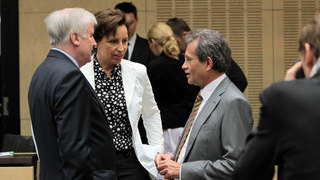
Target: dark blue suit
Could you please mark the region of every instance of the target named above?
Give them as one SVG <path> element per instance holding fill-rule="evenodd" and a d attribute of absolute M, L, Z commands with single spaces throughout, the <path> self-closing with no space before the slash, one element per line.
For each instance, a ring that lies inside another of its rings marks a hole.
<path fill-rule="evenodd" d="M 112 142 L 112 135 L 106 123 L 106 116 L 99 100 L 84 76 L 76 65 L 66 56 L 62 53 L 56 50 L 51 50 L 43 63 L 38 67 L 33 76 L 30 84 L 28 96 L 33 132 L 41 164 L 40 169 L 40 179 L 108 179 L 115 179 L 115 154 Z"/>

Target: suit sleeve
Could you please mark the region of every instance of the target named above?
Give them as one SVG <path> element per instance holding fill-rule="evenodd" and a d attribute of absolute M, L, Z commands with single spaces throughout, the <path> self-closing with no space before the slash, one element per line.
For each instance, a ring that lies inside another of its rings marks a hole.
<path fill-rule="evenodd" d="M 272 179 L 274 172 L 275 155 L 276 151 L 276 146 L 277 142 L 276 141 L 277 137 L 274 136 L 273 130 L 274 126 L 272 124 L 272 119 L 269 112 L 268 113 L 268 108 L 261 95 L 260 100 L 261 98 L 262 104 L 260 115 L 260 120 L 259 124 L 258 131 L 250 134 L 247 144 L 237 163 L 237 167 L 234 173 L 233 179 L 238 180 L 244 180 L 257 179 L 261 180 L 268 179 Z"/>
<path fill-rule="evenodd" d="M 248 84 L 247 80 L 245 75 L 237 63 L 232 59 L 231 62 L 229 70 L 227 73 L 227 75 L 234 84 L 238 87 L 241 92 L 244 92 Z"/>
<path fill-rule="evenodd" d="M 91 124 L 90 117 L 90 108 L 86 107 L 90 102 L 90 98 L 88 96 L 88 89 L 85 83 L 84 78 L 79 71 L 73 70 L 75 71 L 70 72 L 59 82 L 54 94 L 55 102 L 55 120 L 57 128 L 58 142 L 60 156 L 63 163 L 63 172 L 68 179 L 83 179 L 91 176 L 92 170 L 89 159 L 90 148 L 89 144 Z"/>
<path fill-rule="evenodd" d="M 213 161 L 207 160 L 203 160 L 183 163 L 181 170 L 181 178 L 184 180 L 188 180 L 199 179 L 197 180 L 216 179 L 223 180 L 230 179 L 235 167 L 236 162 L 243 147 L 244 147 L 247 136 L 251 130 L 252 122 L 251 109 L 248 102 L 243 99 L 237 99 L 230 102 L 226 107 L 227 108 L 224 113 L 222 117 L 220 139 L 222 155 L 220 159 Z"/>

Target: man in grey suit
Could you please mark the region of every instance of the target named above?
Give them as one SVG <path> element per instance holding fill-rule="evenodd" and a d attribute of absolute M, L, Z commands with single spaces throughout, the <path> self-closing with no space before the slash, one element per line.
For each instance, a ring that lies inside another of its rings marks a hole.
<path fill-rule="evenodd" d="M 188 44 L 185 56 L 185 61 L 182 67 L 185 71 L 189 84 L 199 85 L 201 89 L 198 98 L 199 102 L 196 100 L 194 107 L 185 127 L 184 133 L 181 138 L 179 145 L 174 156 L 170 154 L 158 154 L 155 159 L 156 166 L 160 174 L 167 178 L 172 178 L 184 180 L 217 179 L 230 179 L 240 152 L 244 147 L 246 138 L 252 127 L 252 117 L 250 105 L 247 100 L 241 92 L 230 80 L 225 73 L 229 66 L 231 59 L 231 51 L 225 38 L 215 30 L 204 29 L 192 31 L 185 37 Z"/>

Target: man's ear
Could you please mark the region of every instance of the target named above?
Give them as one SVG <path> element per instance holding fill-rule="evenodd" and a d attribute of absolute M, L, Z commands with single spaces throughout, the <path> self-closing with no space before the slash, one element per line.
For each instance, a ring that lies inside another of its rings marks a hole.
<path fill-rule="evenodd" d="M 182 37 L 186 36 L 188 33 L 189 32 L 185 31 L 182 33 Z"/>
<path fill-rule="evenodd" d="M 310 68 L 312 68 L 314 65 L 317 59 L 315 56 L 314 51 L 312 49 L 310 44 L 309 43 L 305 43 L 304 45 L 305 49 L 305 55 L 304 60 L 306 65 Z"/>
<path fill-rule="evenodd" d="M 80 45 L 79 36 L 79 34 L 75 33 L 71 33 L 70 36 L 70 40 L 73 45 L 78 46 Z"/>
<path fill-rule="evenodd" d="M 149 38 L 151 39 L 149 40 L 151 45 L 154 46 L 155 46 L 156 43 L 154 39 L 153 38 Z"/>
<path fill-rule="evenodd" d="M 210 70 L 214 68 L 212 68 L 213 66 L 213 59 L 212 61 L 211 57 L 207 57 L 206 64 L 206 70 Z"/>
<path fill-rule="evenodd" d="M 151 43 L 154 47 L 158 48 L 160 46 L 161 47 L 155 40 L 151 38 Z"/>

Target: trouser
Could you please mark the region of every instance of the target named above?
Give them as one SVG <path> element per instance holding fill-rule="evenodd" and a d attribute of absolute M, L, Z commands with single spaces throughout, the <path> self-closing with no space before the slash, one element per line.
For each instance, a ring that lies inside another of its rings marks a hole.
<path fill-rule="evenodd" d="M 118 151 L 116 153 L 116 171 L 118 180 L 150 180 L 149 174 L 148 173 L 143 167 L 138 160 L 133 149 L 132 150 Z"/>

